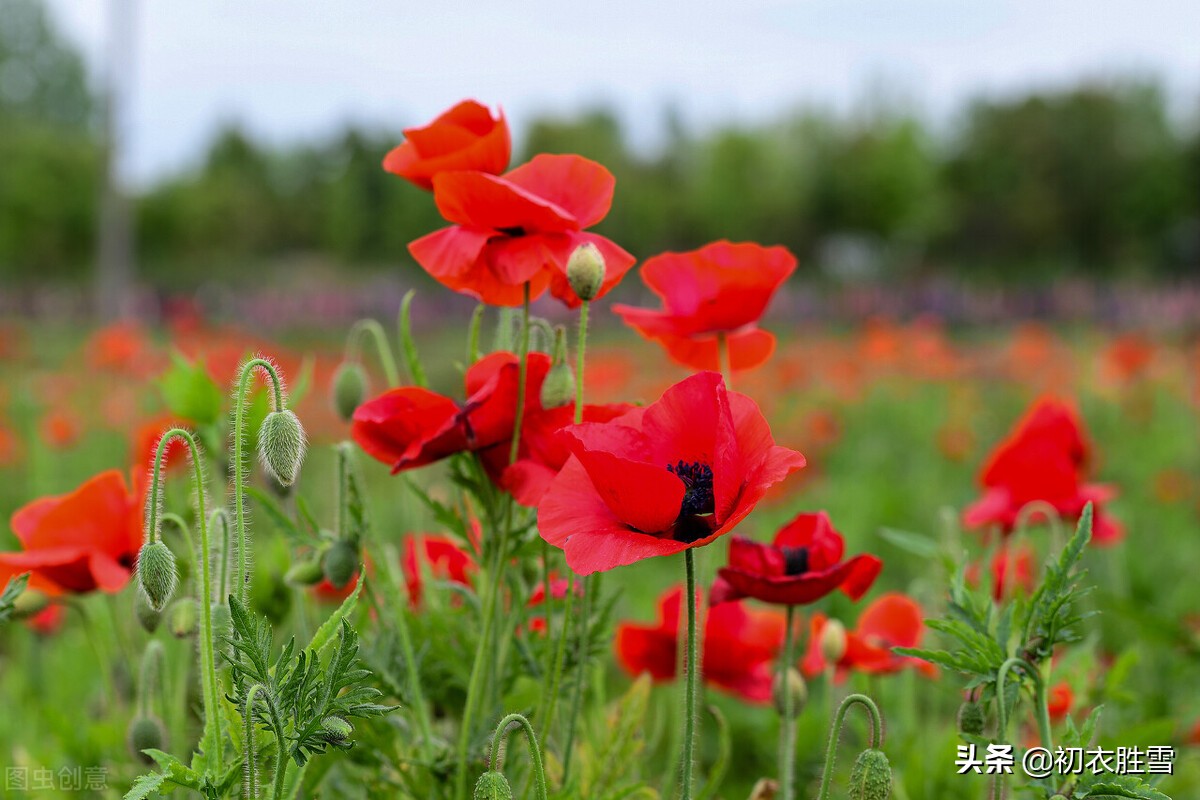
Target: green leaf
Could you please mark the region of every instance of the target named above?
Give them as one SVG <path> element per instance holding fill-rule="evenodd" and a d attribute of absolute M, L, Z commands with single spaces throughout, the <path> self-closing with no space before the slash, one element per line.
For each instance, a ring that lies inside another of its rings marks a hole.
<path fill-rule="evenodd" d="M 261 508 L 281 532 L 290 539 L 297 543 L 315 547 L 320 544 L 319 539 L 299 526 L 284 510 L 272 496 L 256 487 L 248 486 L 246 490 L 248 496 L 254 500 L 257 508 Z"/>
<path fill-rule="evenodd" d="M 5 622 L 9 620 L 14 612 L 16 599 L 20 596 L 27 586 L 31 573 L 24 573 L 9 580 L 0 596 L 0 622 Z"/>
<path fill-rule="evenodd" d="M 160 789 L 167 779 L 166 775 L 157 773 L 153 773 L 140 776 L 135 780 L 130 789 L 124 796 L 124 800 L 145 800 Z"/>
<path fill-rule="evenodd" d="M 190 363 L 178 351 L 171 354 L 172 367 L 157 381 L 164 401 L 172 414 L 201 427 L 214 425 L 221 416 L 223 398 L 221 390 L 209 375 L 202 362 Z"/>
<path fill-rule="evenodd" d="M 928 536 L 911 532 L 885 527 L 879 531 L 880 537 L 891 544 L 921 559 L 933 559 L 938 553 L 940 548 L 937 541 Z"/>
<path fill-rule="evenodd" d="M 142 751 L 152 758 L 164 771 L 164 776 L 171 782 L 183 787 L 201 791 L 205 785 L 204 777 L 198 772 L 184 764 L 174 756 L 157 749 L 147 749 Z"/>
<path fill-rule="evenodd" d="M 353 613 L 357 606 L 358 599 L 365 581 L 365 571 L 360 567 L 359 573 L 360 577 L 354 589 L 318 629 L 305 649 L 320 654 L 333 640 L 343 621 Z"/>
<path fill-rule="evenodd" d="M 399 331 L 402 356 L 407 370 L 414 384 L 421 387 L 425 387 L 429 384 L 411 333 L 411 326 L 410 309 L 416 291 L 410 289 L 405 295 L 402 300 L 399 319 Z"/>

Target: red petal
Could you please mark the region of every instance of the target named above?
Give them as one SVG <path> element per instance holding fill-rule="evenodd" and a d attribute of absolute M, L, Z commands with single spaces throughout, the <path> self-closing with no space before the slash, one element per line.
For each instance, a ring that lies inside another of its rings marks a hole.
<path fill-rule="evenodd" d="M 420 266 L 438 280 L 463 277 L 479 264 L 483 251 L 492 232 L 460 226 L 451 226 L 434 232 L 411 242 L 408 247 L 410 253 Z"/>
<path fill-rule="evenodd" d="M 491 173 L 501 173 L 510 161 L 511 143 L 508 127 L 501 113 L 495 119 L 486 107 L 474 101 L 463 101 L 441 115 L 428 126 L 404 130 L 406 141 L 388 153 L 383 162 L 384 169 L 400 176 L 425 189 L 431 189 L 433 176 L 443 171 L 460 170 L 478 170 Z"/>
<path fill-rule="evenodd" d="M 553 275 L 550 292 L 570 308 L 577 308 L 581 302 L 567 281 L 565 271 L 570 255 L 579 246 L 585 243 L 591 243 L 599 249 L 605 262 L 605 278 L 595 299 L 602 298 L 619 283 L 637 261 L 633 256 L 607 238 L 596 234 L 583 232 L 567 234 L 554 239 L 559 243 L 555 257 L 557 269 Z"/>
<path fill-rule="evenodd" d="M 671 529 L 679 515 L 686 488 L 681 480 L 663 467 L 621 458 L 606 452 L 580 449 L 574 455 L 586 471 L 596 491 L 614 515 L 630 528 L 646 534 L 658 534 Z"/>
<path fill-rule="evenodd" d="M 798 514 L 794 519 L 778 531 L 773 543 L 775 547 L 806 547 L 809 551 L 809 565 L 811 570 L 821 570 L 838 563 L 842 559 L 844 552 L 844 540 L 834 528 L 826 512 L 822 511 L 813 513 L 806 512 Z"/>
<path fill-rule="evenodd" d="M 433 178 L 435 202 L 440 212 L 447 221 L 474 228 L 501 231 L 508 229 L 520 229 L 527 233 L 578 230 L 580 226 L 572 215 L 551 201 L 536 195 L 502 178 L 480 172 L 464 172 L 442 172 Z"/>
<path fill-rule="evenodd" d="M 531 161 L 508 172 L 504 179 L 568 212 L 578 223 L 579 228 L 591 227 L 603 219 L 609 211 L 615 187 L 615 179 L 606 168 L 595 162 L 577 155 L 553 155 L 543 154 L 534 157 Z"/>
<path fill-rule="evenodd" d="M 454 421 L 459 410 L 455 401 L 420 387 L 401 387 L 389 391 L 362 404 L 353 414 L 351 436 L 369 455 L 393 467 L 394 471 L 418 467 L 466 449 L 466 435 Z"/>
<path fill-rule="evenodd" d="M 868 638 L 877 638 L 891 646 L 900 647 L 914 647 L 920 642 L 924 627 L 922 609 L 914 600 L 905 595 L 897 593 L 889 593 L 882 595 L 870 604 L 861 615 L 856 628 L 857 633 Z"/>

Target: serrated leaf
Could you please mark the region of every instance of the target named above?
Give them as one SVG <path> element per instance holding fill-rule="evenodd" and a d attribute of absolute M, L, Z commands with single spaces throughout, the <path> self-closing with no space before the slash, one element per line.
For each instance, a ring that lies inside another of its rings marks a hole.
<path fill-rule="evenodd" d="M 166 774 L 153 773 L 140 776 L 134 781 L 130 789 L 124 796 L 123 800 L 145 800 L 160 789 L 167 780 Z"/>
<path fill-rule="evenodd" d="M 28 583 L 31 573 L 27 572 L 12 578 L 7 582 L 3 591 L 0 595 L 0 622 L 7 622 L 13 614 L 17 597 L 21 595 Z"/>
<path fill-rule="evenodd" d="M 360 567 L 359 573 L 360 577 L 353 590 L 337 608 L 316 631 L 308 645 L 305 649 L 320 654 L 333 640 L 344 620 L 350 616 L 356 608 L 359 596 L 366 578 L 365 570 Z"/>
<path fill-rule="evenodd" d="M 152 748 L 141 751 L 149 756 L 163 769 L 165 777 L 172 782 L 182 787 L 195 789 L 200 792 L 204 786 L 204 776 L 187 766 L 174 756 L 157 749 Z"/>

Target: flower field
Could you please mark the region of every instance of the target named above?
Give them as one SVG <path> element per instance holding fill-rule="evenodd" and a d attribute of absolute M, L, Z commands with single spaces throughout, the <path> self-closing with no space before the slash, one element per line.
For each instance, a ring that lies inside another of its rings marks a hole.
<path fill-rule="evenodd" d="M 1118 332 L 1087 324 L 951 327 L 932 317 L 820 326 L 772 308 L 805 269 L 787 249 L 767 242 L 697 242 L 690 251 L 634 255 L 594 229 L 622 197 L 609 170 L 582 155 L 540 154 L 514 166 L 505 118 L 470 100 L 404 135 L 382 168 L 426 191 L 445 224 L 410 243 L 411 271 L 429 279 L 388 318 L 332 329 L 300 324 L 266 334 L 252 322 L 217 323 L 182 305 L 154 325 L 126 321 L 95 329 L 13 323 L 0 326 L 0 589 L 0 755 L 5 797 L 241 797 L 725 799 L 1190 798 L 1200 792 L 1200 590 L 1190 581 L 1200 554 L 1200 348 L 1182 332 Z M 462 318 L 419 313 L 449 292 L 479 301 Z"/>

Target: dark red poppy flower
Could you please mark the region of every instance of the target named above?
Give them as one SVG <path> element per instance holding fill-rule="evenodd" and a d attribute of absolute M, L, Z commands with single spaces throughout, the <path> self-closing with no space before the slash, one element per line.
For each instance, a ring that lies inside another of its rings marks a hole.
<path fill-rule="evenodd" d="M 11 518 L 11 527 L 24 547 L 22 551 L 0 553 L 0 572 L 15 574 L 31 570 L 39 588 L 78 593 L 94 591 L 117 592 L 128 582 L 143 538 L 142 506 L 137 493 L 131 492 L 119 470 L 109 470 L 90 479 L 69 494 L 38 499 L 17 510 Z"/>
<path fill-rule="evenodd" d="M 827 514 L 823 512 L 802 513 L 778 531 L 772 545 L 767 545 L 736 535 L 730 538 L 729 565 L 719 569 L 709 597 L 714 605 L 747 597 L 774 604 L 797 605 L 812 603 L 838 588 L 854 601 L 860 599 L 874 582 L 882 568 L 882 562 L 873 555 L 861 554 L 843 561 L 844 539 L 833 527 Z"/>
<path fill-rule="evenodd" d="M 529 284 L 531 298 L 537 298 L 549 288 L 554 296 L 573 308 L 580 303 L 566 279 L 566 264 L 572 252 L 583 243 L 594 243 L 606 261 L 606 273 L 599 297 L 615 286 L 634 263 L 634 258 L 610 240 L 584 231 L 607 216 L 616 182 L 607 168 L 576 155 L 541 155 L 500 177 L 476 171 L 440 173 L 432 180 L 438 210 L 453 225 L 411 242 L 408 249 L 414 258 L 431 276 L 450 289 L 470 295 L 489 305 L 515 306 L 523 303 L 525 283 Z"/>
<path fill-rule="evenodd" d="M 405 129 L 405 141 L 387 154 L 382 167 L 424 189 L 432 189 L 434 176 L 449 171 L 473 170 L 497 175 L 506 169 L 511 155 L 511 141 L 507 124 L 502 113 L 493 114 L 487 107 L 473 100 L 465 100 L 446 111 L 427 126 Z"/>
<path fill-rule="evenodd" d="M 842 680 L 849 670 L 877 674 L 890 674 L 912 666 L 931 678 L 937 675 L 936 667 L 922 660 L 895 654 L 892 647 L 917 647 L 924 633 L 923 613 L 919 604 L 908 596 L 898 593 L 887 593 L 879 597 L 864 609 L 854 630 L 847 632 L 845 652 L 836 665 L 838 680 Z M 821 636 L 828 619 L 820 613 L 813 615 L 810 625 L 809 649 L 802 663 L 802 671 L 810 676 L 822 673 L 827 666 L 820 644 Z"/>
<path fill-rule="evenodd" d="M 437 580 L 454 582 L 466 586 L 471 586 L 471 577 L 476 570 L 476 564 L 469 554 L 461 548 L 456 541 L 448 537 L 426 534 L 409 536 L 405 541 L 402 568 L 408 590 L 410 603 L 415 607 L 420 605 L 424 589 L 423 575 L 427 574 Z"/>
<path fill-rule="evenodd" d="M 705 681 L 754 703 L 770 702 L 775 660 L 784 642 L 786 621 L 783 615 L 774 611 L 747 608 L 742 602 L 730 602 L 709 609 L 705 618 L 700 672 Z M 684 592 L 683 587 L 675 587 L 660 597 L 658 622 L 653 625 L 622 623 L 617 626 L 615 644 L 618 661 L 631 677 L 647 673 L 657 682 L 672 680 L 676 675 L 679 641 L 681 604 Z"/>
<path fill-rule="evenodd" d="M 1048 504 L 1066 519 L 1078 519 L 1088 502 L 1094 503 L 1093 540 L 1098 544 L 1114 543 L 1122 537 L 1124 529 L 1104 512 L 1102 505 L 1116 494 L 1112 487 L 1083 482 L 1092 454 L 1078 416 L 1070 404 L 1051 397 L 1043 397 L 1034 404 L 1006 439 L 997 446 L 980 473 L 979 482 L 984 490 L 983 496 L 964 511 L 964 523 L 972 529 L 996 525 L 1004 533 L 1012 532 L 1022 509 L 1031 502 L 1040 501 Z"/>
<path fill-rule="evenodd" d="M 703 371 L 670 387 L 657 402 L 604 423 L 585 423 L 564 429 L 561 433 L 573 453 L 538 504 L 538 527 L 543 540 L 564 550 L 568 566 L 581 576 L 707 544 L 740 524 L 769 488 L 806 464 L 802 454 L 775 444 L 768 425 L 752 398 L 727 390 L 720 374 Z"/>
<path fill-rule="evenodd" d="M 732 243 L 722 240 L 692 252 L 662 254 L 646 260 L 641 270 L 643 281 L 663 301 L 662 311 L 616 304 L 613 310 L 643 336 L 662 345 L 673 360 L 694 369 L 719 370 L 718 336 L 725 335 L 732 369 L 742 370 L 759 366 L 769 358 L 775 347 L 775 336 L 756 326 L 773 295 L 796 267 L 796 258 L 783 247 L 766 247 L 753 243 Z"/>

